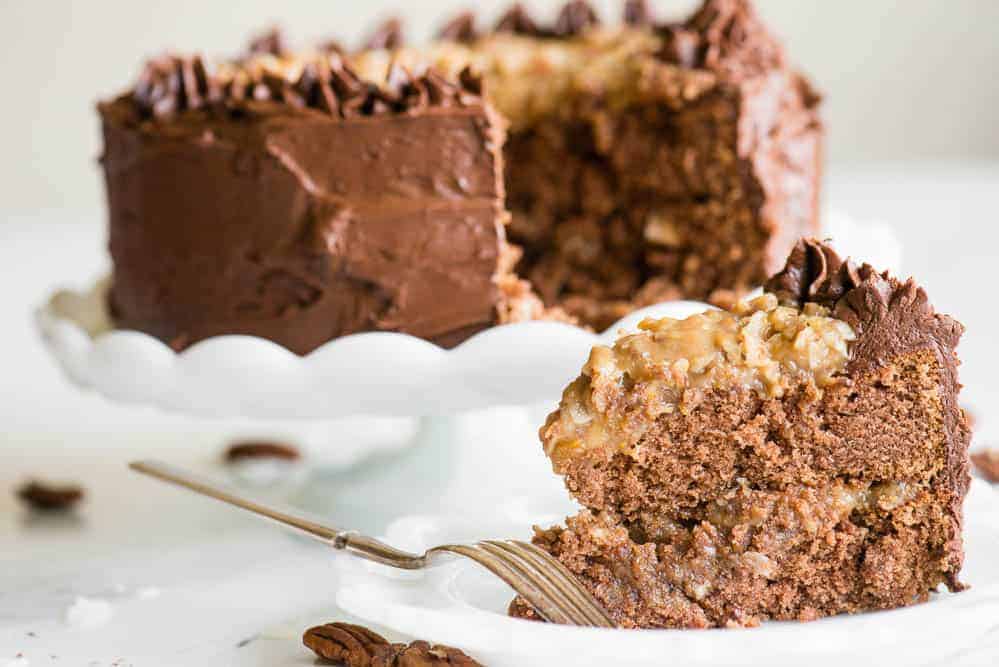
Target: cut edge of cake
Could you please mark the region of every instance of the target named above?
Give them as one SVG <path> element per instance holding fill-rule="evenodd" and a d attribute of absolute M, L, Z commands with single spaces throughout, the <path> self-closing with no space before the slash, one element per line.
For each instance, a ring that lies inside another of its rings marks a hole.
<path fill-rule="evenodd" d="M 718 312 L 681 321 L 646 321 L 639 333 L 621 338 L 613 348 L 595 347 L 581 377 L 571 384 L 540 433 L 554 468 L 584 509 L 562 526 L 536 530 L 535 541 L 575 572 L 621 627 L 692 627 L 751 626 L 770 619 L 810 620 L 824 616 L 898 607 L 926 600 L 941 584 L 962 591 L 962 505 L 969 483 L 967 451 L 971 431 L 959 406 L 956 347 L 964 327 L 950 317 L 935 312 L 920 286 L 841 259 L 826 243 L 804 239 L 795 246 L 784 269 L 767 282 L 765 294 L 731 312 Z M 510 612 L 527 618 L 522 600 Z"/>

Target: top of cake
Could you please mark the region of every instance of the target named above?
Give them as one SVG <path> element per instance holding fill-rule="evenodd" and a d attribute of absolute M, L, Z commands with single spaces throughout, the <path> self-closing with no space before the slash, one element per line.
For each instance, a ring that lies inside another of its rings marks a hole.
<path fill-rule="evenodd" d="M 135 111 L 136 120 L 153 119 L 169 121 L 182 116 L 184 112 L 222 113 L 230 117 L 288 111 L 317 112 L 340 118 L 416 112 L 434 107 L 481 105 L 481 81 L 466 69 L 452 82 L 429 68 L 416 75 L 403 67 L 391 66 L 381 81 L 365 80 L 338 53 L 312 53 L 294 56 L 279 56 L 257 53 L 243 60 L 223 63 L 210 72 L 200 56 L 167 55 L 147 63 L 133 89 L 116 100 L 116 104 Z M 114 107 L 103 105 L 109 111 Z"/>
<path fill-rule="evenodd" d="M 119 98 L 133 107 L 140 119 L 171 120 L 188 111 L 257 114 L 286 107 L 293 110 L 313 110 L 344 117 L 413 112 L 427 107 L 479 103 L 485 77 L 492 101 L 510 124 L 516 127 L 573 102 L 573 98 L 598 94 L 618 106 L 649 98 L 673 105 L 689 102 L 721 81 L 740 81 L 787 67 L 781 47 L 760 21 L 749 0 L 709 0 L 683 23 L 656 22 L 645 1 L 626 2 L 623 25 L 605 26 L 587 2 L 575 0 L 566 4 L 550 26 L 535 20 L 520 4 L 513 5 L 490 32 L 479 33 L 472 15 L 464 13 L 444 26 L 438 40 L 422 47 L 404 47 L 398 20 L 390 21 L 364 43 L 362 51 L 347 52 L 336 42 L 295 52 L 287 49 L 279 32 L 273 30 L 252 40 L 245 55 L 209 67 L 201 56 L 168 54 L 147 62 L 133 89 Z"/>

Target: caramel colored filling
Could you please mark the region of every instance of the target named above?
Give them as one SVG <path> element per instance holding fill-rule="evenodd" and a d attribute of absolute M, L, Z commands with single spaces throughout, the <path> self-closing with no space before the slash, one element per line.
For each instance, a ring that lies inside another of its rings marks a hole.
<path fill-rule="evenodd" d="M 408 48 L 397 51 L 369 51 L 351 57 L 351 62 L 363 77 L 377 81 L 383 80 L 391 62 L 414 69 L 430 64 L 452 77 L 468 65 L 483 76 L 490 100 L 516 132 L 542 117 L 558 114 L 562 106 L 572 106 L 573 100 L 598 95 L 612 107 L 622 108 L 642 99 L 654 87 L 649 85 L 654 81 L 660 84 L 665 76 L 676 83 L 669 91 L 675 100 L 693 99 L 715 84 L 715 76 L 706 70 L 692 70 L 661 62 L 652 57 L 662 48 L 662 39 L 649 30 L 622 28 L 602 28 L 588 31 L 572 39 L 545 40 L 505 33 L 487 35 L 468 45 L 451 42 L 436 42 L 424 48 Z"/>
<path fill-rule="evenodd" d="M 558 473 L 569 459 L 586 450 L 600 447 L 630 453 L 658 416 L 684 410 L 706 389 L 727 387 L 751 390 L 769 397 L 781 397 L 792 385 L 812 384 L 819 390 L 837 381 L 848 360 L 848 344 L 856 337 L 848 324 L 829 316 L 827 309 L 808 303 L 803 310 L 779 305 L 776 296 L 767 294 L 739 306 L 735 312 L 710 311 L 681 320 L 668 319 L 642 321 L 639 333 L 621 337 L 613 347 L 594 347 L 580 377 L 564 391 L 560 407 L 541 431 L 545 449 Z"/>
<path fill-rule="evenodd" d="M 741 487 L 709 502 L 704 509 L 700 530 L 716 538 L 699 544 L 688 526 L 659 516 L 651 526 L 647 520 L 630 527 L 629 539 L 638 544 L 658 544 L 677 551 L 676 563 L 670 571 L 671 583 L 679 587 L 692 600 L 701 601 L 728 572 L 743 570 L 768 581 L 781 578 L 781 566 L 796 546 L 828 534 L 852 515 L 862 516 L 870 513 L 889 512 L 912 500 L 919 490 L 916 486 L 902 482 L 871 483 L 860 480 L 836 480 L 821 488 L 793 487 L 781 492 L 763 492 Z M 590 527 L 592 540 L 607 539 L 607 527 Z"/>

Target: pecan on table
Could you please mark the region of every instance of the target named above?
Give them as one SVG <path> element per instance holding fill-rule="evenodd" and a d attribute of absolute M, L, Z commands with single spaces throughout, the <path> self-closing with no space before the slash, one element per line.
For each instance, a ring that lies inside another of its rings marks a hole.
<path fill-rule="evenodd" d="M 224 454 L 224 458 L 227 463 L 236 463 L 245 461 L 269 459 L 273 460 L 296 461 L 302 457 L 300 451 L 292 445 L 274 441 L 245 441 L 234 443 L 229 446 Z"/>
<path fill-rule="evenodd" d="M 373 662 L 379 649 L 387 649 L 392 646 L 384 637 L 369 629 L 358 625 L 339 622 L 312 627 L 303 634 L 303 643 L 323 659 L 350 667 L 370 667 L 378 663 Z"/>
<path fill-rule="evenodd" d="M 335 664 L 351 667 L 482 667 L 479 663 L 460 650 L 449 646 L 436 645 L 420 640 L 407 644 L 390 642 L 377 633 L 361 626 L 337 622 L 313 627 L 306 631 L 303 637 L 304 644 L 320 657 Z"/>
<path fill-rule="evenodd" d="M 379 649 L 378 661 L 371 663 L 372 667 L 444 667 L 448 666 L 465 667 L 482 667 L 482 665 L 457 648 L 440 645 L 432 645 L 425 641 L 419 640 L 413 642 L 408 645 L 394 644 L 387 648 Z"/>
<path fill-rule="evenodd" d="M 83 488 L 74 484 L 70 484 L 58 486 L 36 480 L 32 480 L 20 487 L 17 492 L 18 497 L 34 510 L 45 511 L 62 511 L 70 509 L 82 500 L 84 496 Z"/>

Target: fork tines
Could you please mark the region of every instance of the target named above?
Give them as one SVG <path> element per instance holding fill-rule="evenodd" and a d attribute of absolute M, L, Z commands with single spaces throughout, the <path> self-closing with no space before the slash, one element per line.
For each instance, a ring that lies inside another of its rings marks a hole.
<path fill-rule="evenodd" d="M 523 597 L 546 620 L 555 623 L 584 626 L 615 627 L 604 611 L 591 595 L 561 563 L 546 552 L 532 544 L 515 540 L 485 540 L 472 545 L 465 545 L 457 552 L 476 561 L 497 575 Z"/>

